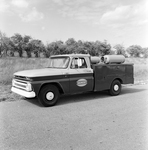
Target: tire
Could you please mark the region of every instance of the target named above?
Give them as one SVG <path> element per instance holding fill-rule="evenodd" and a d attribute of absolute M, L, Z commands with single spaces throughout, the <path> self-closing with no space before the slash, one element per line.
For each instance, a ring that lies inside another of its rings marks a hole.
<path fill-rule="evenodd" d="M 54 106 L 57 102 L 59 98 L 60 92 L 59 94 L 59 90 L 56 86 L 52 85 L 45 85 L 47 86 L 43 86 L 39 93 L 38 100 L 40 104 L 46 107 Z"/>
<path fill-rule="evenodd" d="M 109 91 L 110 95 L 115 96 L 119 95 L 121 91 L 121 84 L 119 80 L 114 80 L 112 83 Z"/>

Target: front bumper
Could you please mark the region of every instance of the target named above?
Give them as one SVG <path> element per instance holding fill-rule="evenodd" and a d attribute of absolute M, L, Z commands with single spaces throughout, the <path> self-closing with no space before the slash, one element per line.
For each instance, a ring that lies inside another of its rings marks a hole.
<path fill-rule="evenodd" d="M 14 87 L 13 88 L 12 86 L 11 91 L 18 94 L 27 98 L 32 98 L 36 96 L 35 92 L 32 91 L 30 92 L 25 91 Z"/>

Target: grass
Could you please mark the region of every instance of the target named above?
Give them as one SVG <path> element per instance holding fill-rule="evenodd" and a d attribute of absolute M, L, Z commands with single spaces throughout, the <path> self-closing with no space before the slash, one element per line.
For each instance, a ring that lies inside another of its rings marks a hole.
<path fill-rule="evenodd" d="M 29 59 L 25 58 L 8 58 L 10 57 L 4 59 L 0 59 L 0 83 L 5 84 L 10 84 L 12 80 L 13 76 L 13 72 L 14 74 L 15 72 L 24 70 L 40 68 L 45 68 L 47 66 L 48 60 L 47 58 L 27 58 Z"/>
<path fill-rule="evenodd" d="M 20 96 L 15 97 L 17 96 L 15 94 L 10 91 L 12 79 L 13 77 L 13 73 L 19 71 L 23 70 L 32 69 L 44 68 L 48 66 L 48 58 L 19 58 L 15 57 L 13 58 L 10 57 L 6 58 L 0 58 L 0 101 L 4 101 L 9 100 L 7 101 L 12 101 L 16 99 L 19 99 Z M 134 65 L 134 75 L 135 83 L 148 83 L 148 59 L 140 58 L 126 58 L 126 62 L 129 63 L 133 63 Z"/>
<path fill-rule="evenodd" d="M 148 80 L 148 59 L 142 58 L 127 58 L 126 61 L 128 63 L 133 63 L 134 65 L 134 77 L 135 83 L 144 82 L 146 82 L 147 84 Z"/>

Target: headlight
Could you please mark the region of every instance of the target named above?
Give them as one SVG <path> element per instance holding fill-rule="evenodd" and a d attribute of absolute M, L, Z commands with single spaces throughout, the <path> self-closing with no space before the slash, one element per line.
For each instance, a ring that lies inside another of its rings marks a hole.
<path fill-rule="evenodd" d="M 26 90 L 30 92 L 31 90 L 32 92 L 32 85 L 29 83 L 27 83 L 26 88 Z"/>

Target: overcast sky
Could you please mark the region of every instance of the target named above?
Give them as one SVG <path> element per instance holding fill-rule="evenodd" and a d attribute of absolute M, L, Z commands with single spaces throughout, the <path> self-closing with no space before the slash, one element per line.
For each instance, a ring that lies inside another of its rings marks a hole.
<path fill-rule="evenodd" d="M 42 40 L 44 43 L 59 40 L 65 41 L 69 38 L 73 38 L 76 40 L 91 41 L 95 41 L 97 40 L 102 41 L 106 40 L 113 46 L 116 44 L 122 44 L 126 47 L 133 45 L 140 45 L 143 47 L 148 47 L 148 0 L 0 0 L 0 30 L 6 33 L 7 36 L 11 36 L 15 33 L 19 33 L 22 35 L 29 35 L 34 38 Z"/>

